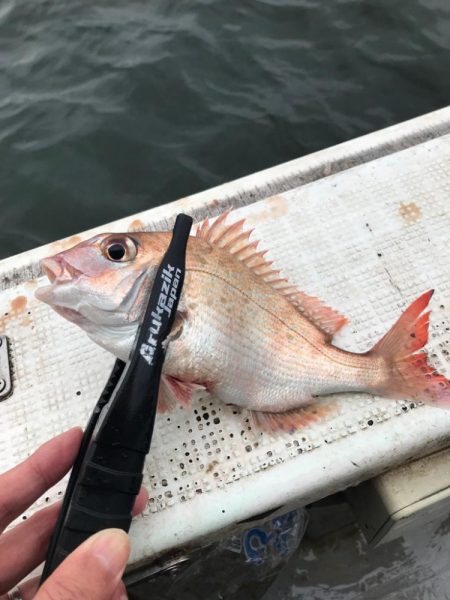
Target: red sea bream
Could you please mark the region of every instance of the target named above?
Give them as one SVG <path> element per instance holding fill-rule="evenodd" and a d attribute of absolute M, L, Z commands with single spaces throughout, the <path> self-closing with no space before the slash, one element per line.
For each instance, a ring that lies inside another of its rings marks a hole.
<path fill-rule="evenodd" d="M 427 363 L 427 354 L 421 350 L 428 340 L 429 314 L 426 310 L 433 292 L 427 291 L 411 304 L 387 333 L 369 352 L 358 354 L 342 350 L 332 344 L 333 335 L 346 323 L 346 319 L 314 297 L 306 295 L 280 276 L 244 229 L 242 220 L 228 226 L 226 213 L 211 223 L 207 219 L 188 242 L 185 281 L 176 321 L 168 340 L 159 403 L 161 410 L 169 410 L 179 403 L 187 407 L 194 391 L 203 390 L 213 393 L 224 402 L 252 411 L 256 423 L 262 428 L 272 430 L 297 428 L 319 418 L 327 411 L 314 401 L 317 396 L 340 392 L 362 391 L 394 398 L 417 400 L 439 407 L 450 407 L 450 382 Z M 52 306 L 58 313 L 83 328 L 90 338 L 123 360 L 128 358 L 155 273 L 171 237 L 169 231 L 98 235 L 42 262 L 51 284 L 36 291 L 37 297 Z"/>

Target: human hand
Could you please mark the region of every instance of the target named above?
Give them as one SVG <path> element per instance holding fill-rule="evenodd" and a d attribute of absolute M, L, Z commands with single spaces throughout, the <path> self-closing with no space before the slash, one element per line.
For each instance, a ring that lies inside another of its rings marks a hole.
<path fill-rule="evenodd" d="M 78 451 L 82 436 L 81 428 L 73 428 L 47 442 L 25 461 L 0 476 L 0 564 L 0 600 L 6 600 L 9 595 L 3 595 L 20 581 L 45 559 L 46 552 L 61 504 L 55 503 L 41 510 L 6 533 L 2 533 L 6 527 L 48 489 L 60 480 L 72 466 Z M 26 600 L 80 600 L 123 600 L 128 597 L 121 579 L 130 551 L 128 536 L 122 530 L 110 529 L 94 535 L 72 552 L 37 591 L 38 578 L 30 579 L 14 590 L 9 597 Z M 133 515 L 138 514 L 144 509 L 148 495 L 142 487 L 135 501 Z"/>

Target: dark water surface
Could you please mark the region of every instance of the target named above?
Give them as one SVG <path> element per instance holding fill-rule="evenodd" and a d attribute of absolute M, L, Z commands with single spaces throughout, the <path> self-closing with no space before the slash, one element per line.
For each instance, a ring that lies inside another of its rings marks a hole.
<path fill-rule="evenodd" d="M 92 1 L 80 0 L 0 0 L 0 256 L 5 256 L 177 198 L 447 105 L 450 97 L 450 0 L 125 0 Z"/>

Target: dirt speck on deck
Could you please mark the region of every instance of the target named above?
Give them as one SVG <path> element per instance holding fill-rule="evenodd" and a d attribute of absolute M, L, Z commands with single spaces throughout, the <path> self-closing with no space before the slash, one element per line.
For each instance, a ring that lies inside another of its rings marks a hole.
<path fill-rule="evenodd" d="M 412 202 L 407 204 L 401 203 L 399 208 L 399 212 L 406 225 L 411 225 L 418 221 L 422 216 L 422 210 L 416 203 Z"/>

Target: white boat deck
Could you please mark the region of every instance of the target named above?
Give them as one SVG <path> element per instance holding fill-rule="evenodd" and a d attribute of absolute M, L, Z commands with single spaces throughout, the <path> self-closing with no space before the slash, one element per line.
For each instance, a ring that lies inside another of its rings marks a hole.
<path fill-rule="evenodd" d="M 427 289 L 434 288 L 429 348 L 433 364 L 450 377 L 450 112 L 449 108 L 254 175 L 0 262 L 0 332 L 9 336 L 14 374 L 14 394 L 0 404 L 0 472 L 10 467 L 31 453 L 40 444 L 68 427 L 85 423 L 115 359 L 89 341 L 85 334 L 34 299 L 34 289 L 40 284 L 38 260 L 97 232 L 147 228 L 168 228 L 178 212 L 192 213 L 197 219 L 218 214 L 231 205 L 237 207 L 233 218 L 245 217 L 277 265 L 304 291 L 318 296 L 347 316 L 350 322 L 336 338 L 336 344 L 356 352 L 370 349 L 410 302 Z M 180 409 L 157 420 L 151 453 L 146 464 L 145 482 L 151 493 L 148 509 L 132 526 L 133 547 L 132 568 L 200 542 L 201 538 L 255 514 L 291 502 L 308 503 L 345 488 L 404 461 L 448 445 L 450 438 L 450 412 L 361 394 L 342 394 L 329 398 L 339 406 L 335 414 L 323 422 L 292 434 L 267 435 L 251 429 L 245 413 L 238 414 L 211 396 L 196 398 L 191 410 Z M 26 516 L 61 493 L 65 484 L 60 484 L 33 506 Z"/>

